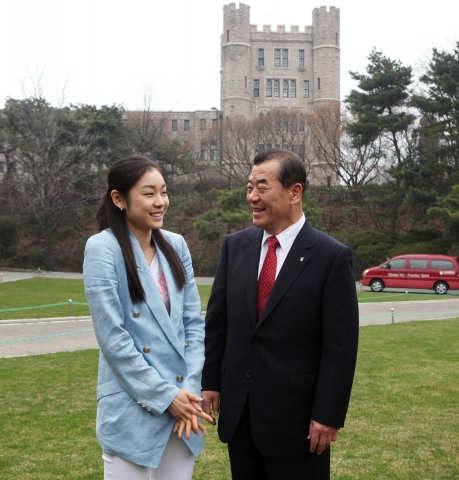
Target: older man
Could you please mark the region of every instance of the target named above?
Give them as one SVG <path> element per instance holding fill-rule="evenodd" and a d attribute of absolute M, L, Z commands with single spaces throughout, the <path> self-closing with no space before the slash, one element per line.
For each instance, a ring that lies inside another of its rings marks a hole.
<path fill-rule="evenodd" d="M 202 381 L 204 411 L 219 415 L 218 437 L 228 445 L 232 476 L 236 480 L 286 480 L 303 479 L 324 480 L 330 478 L 330 443 L 337 440 L 339 428 L 343 426 L 348 406 L 356 363 L 358 336 L 358 310 L 350 249 L 309 225 L 302 211 L 302 201 L 306 179 L 304 164 L 297 155 L 287 150 L 265 150 L 256 156 L 248 185 L 247 198 L 255 226 L 225 237 L 206 316 L 206 359 Z"/>

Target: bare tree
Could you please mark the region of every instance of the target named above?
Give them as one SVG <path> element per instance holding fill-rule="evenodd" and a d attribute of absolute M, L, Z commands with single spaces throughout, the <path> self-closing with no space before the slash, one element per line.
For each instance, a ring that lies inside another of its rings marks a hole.
<path fill-rule="evenodd" d="M 357 147 L 353 146 L 352 139 L 348 133 L 347 127 L 355 120 L 354 116 L 347 110 L 341 107 L 337 101 L 317 108 L 315 112 L 307 117 L 307 127 L 311 134 L 316 157 L 332 171 L 349 187 L 353 187 L 381 180 L 385 175 L 386 159 L 385 154 L 386 148 L 384 137 L 380 135 L 367 144 Z"/>
<path fill-rule="evenodd" d="M 219 172 L 228 179 L 228 188 L 232 189 L 234 181 L 239 186 L 246 183 L 253 166 L 253 158 L 256 153 L 259 142 L 259 136 L 254 121 L 249 120 L 244 117 L 237 117 L 228 119 L 211 129 L 203 140 L 207 145 L 211 146 L 211 157 L 213 156 L 212 152 L 215 152 Z"/>

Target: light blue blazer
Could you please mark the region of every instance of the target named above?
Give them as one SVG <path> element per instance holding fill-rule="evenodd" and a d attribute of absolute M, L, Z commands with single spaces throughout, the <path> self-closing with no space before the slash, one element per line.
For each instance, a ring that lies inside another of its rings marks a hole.
<path fill-rule="evenodd" d="M 100 355 L 97 394 L 98 406 L 97 410 L 96 431 L 98 439 L 104 452 L 118 456 L 139 465 L 157 468 L 176 421 L 167 409 L 181 388 L 200 395 L 202 370 L 204 359 L 204 321 L 201 315 L 200 300 L 194 278 L 190 253 L 183 238 L 179 235 L 162 230 L 165 238 L 173 247 L 182 261 L 186 272 L 186 284 L 181 292 L 176 286 L 171 269 L 163 253 L 157 250 L 169 291 L 171 311 L 169 315 L 151 273 L 137 239 L 129 232 L 137 264 L 140 280 L 146 293 L 146 302 L 133 303 L 130 298 L 124 261 L 120 247 L 111 230 L 107 229 L 89 239 L 86 245 L 83 268 L 85 289 L 93 321 L 95 334 L 101 350 Z M 203 437 L 192 433 L 190 441 L 184 440 L 194 455 L 198 456 L 203 447 Z"/>

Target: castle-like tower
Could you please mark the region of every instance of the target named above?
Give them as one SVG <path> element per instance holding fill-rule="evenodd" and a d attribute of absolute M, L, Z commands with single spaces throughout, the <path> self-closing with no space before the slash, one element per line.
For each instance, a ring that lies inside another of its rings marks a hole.
<path fill-rule="evenodd" d="M 224 117 L 244 116 L 248 118 L 252 118 L 275 107 L 298 109 L 310 113 L 320 102 L 340 100 L 340 49 L 339 45 L 340 23 L 340 10 L 334 7 L 321 7 L 313 9 L 312 26 L 307 26 L 300 32 L 299 26 L 292 26 L 290 32 L 285 31 L 285 25 L 278 25 L 276 31 L 272 30 L 270 25 L 263 25 L 263 31 L 258 31 L 256 25 L 250 25 L 250 7 L 242 2 L 237 9 L 235 3 L 224 6 L 224 29 L 221 39 L 221 110 Z"/>

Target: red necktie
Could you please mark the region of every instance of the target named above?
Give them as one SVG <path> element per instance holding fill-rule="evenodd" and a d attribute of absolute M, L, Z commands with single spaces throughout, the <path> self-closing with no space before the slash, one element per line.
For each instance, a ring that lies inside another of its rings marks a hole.
<path fill-rule="evenodd" d="M 276 249 L 280 245 L 277 237 L 273 236 L 268 237 L 268 251 L 265 258 L 258 281 L 258 320 L 260 318 L 268 300 L 270 294 L 275 282 L 277 263 Z"/>

